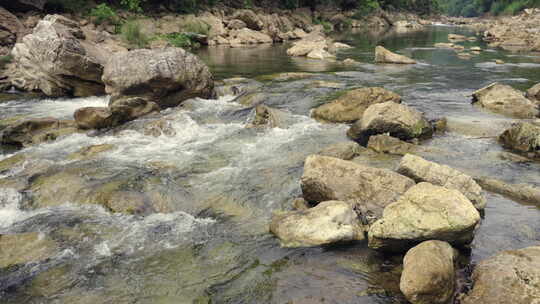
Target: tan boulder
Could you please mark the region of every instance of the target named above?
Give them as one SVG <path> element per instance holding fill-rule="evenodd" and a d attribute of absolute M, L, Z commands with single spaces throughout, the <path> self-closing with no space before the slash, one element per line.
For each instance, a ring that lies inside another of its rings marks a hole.
<path fill-rule="evenodd" d="M 314 207 L 306 210 L 278 213 L 274 214 L 270 226 L 270 231 L 280 239 L 281 247 L 305 247 L 318 246 L 342 242 L 358 241 L 364 239 L 364 231 L 356 214 L 349 203 L 338 201 L 327 201 L 321 203 Z"/>
<path fill-rule="evenodd" d="M 482 189 L 474 180 L 471 176 L 465 174 L 460 171 L 447 166 L 428 161 L 418 156 L 407 154 L 401 159 L 397 172 L 411 178 L 417 182 L 427 182 L 450 189 L 454 189 L 459 191 L 469 199 L 478 210 L 484 209 L 487 203 L 486 199 L 482 193 Z"/>
<path fill-rule="evenodd" d="M 401 103 L 401 97 L 397 94 L 383 88 L 375 87 L 370 88 L 365 88 L 355 89 L 347 91 L 336 99 L 313 110 L 311 114 L 313 118 L 330 122 L 351 123 L 361 119 L 366 109 L 373 104 L 382 103 L 390 101 Z"/>
<path fill-rule="evenodd" d="M 387 102 L 374 104 L 366 109 L 361 119 L 354 123 L 347 133 L 350 138 L 357 141 L 362 145 L 367 145 L 370 136 L 375 135 L 388 133 L 388 135 L 404 140 L 410 140 L 416 138 L 428 138 L 432 136 L 433 132 L 433 128 L 429 122 L 422 113 L 415 109 L 408 106 L 390 101 Z"/>
<path fill-rule="evenodd" d="M 502 251 L 494 256 L 484 260 L 477 264 L 474 270 L 472 277 L 474 284 L 472 290 L 462 299 L 461 303 L 466 304 L 536 304 L 540 303 L 540 246 L 534 246 L 516 250 Z"/>
<path fill-rule="evenodd" d="M 538 116 L 539 114 L 538 106 L 532 101 L 524 97 L 523 93 L 515 89 L 510 86 L 497 83 L 494 83 L 478 90 L 473 93 L 473 103 L 476 103 L 483 107 L 492 111 L 518 118 L 533 118 Z"/>
<path fill-rule="evenodd" d="M 446 241 L 455 245 L 469 244 L 474 236 L 474 230 L 480 219 L 480 215 L 471 202 L 457 190 L 449 189 L 423 182 L 411 188 L 396 201 L 385 208 L 381 218 L 372 224 L 368 232 L 369 242 L 369 247 L 374 249 L 398 252 L 406 250 L 418 243 L 427 240 L 437 240 Z"/>
<path fill-rule="evenodd" d="M 384 208 L 395 200 L 414 185 L 414 181 L 390 170 L 368 167 L 356 163 L 335 158 L 317 155 L 311 155 L 305 161 L 303 174 L 301 180 L 301 186 L 304 199 L 312 203 L 317 203 L 330 200 L 338 200 L 351 203 L 367 223 L 371 222 L 380 217 Z"/>
<path fill-rule="evenodd" d="M 381 46 L 377 46 L 375 49 L 375 62 L 378 63 L 402 64 L 416 64 L 416 61 L 412 59 L 402 55 L 394 53 Z"/>
<path fill-rule="evenodd" d="M 453 295 L 455 286 L 455 278 L 454 259 L 457 258 L 457 253 L 447 242 L 432 240 L 423 242 L 409 250 L 406 254 L 403 261 L 403 270 L 400 281 L 400 289 L 407 299 L 413 304 L 447 304 Z"/>

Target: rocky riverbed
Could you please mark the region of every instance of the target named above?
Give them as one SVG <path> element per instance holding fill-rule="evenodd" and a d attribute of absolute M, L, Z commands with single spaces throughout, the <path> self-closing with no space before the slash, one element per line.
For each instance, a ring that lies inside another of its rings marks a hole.
<path fill-rule="evenodd" d="M 55 97 L 32 96 L 11 91 L 0 103 L 0 249 L 0 294 L 6 303 L 41 302 L 156 303 L 482 303 L 533 303 L 538 299 L 540 226 L 538 158 L 538 58 L 536 53 L 512 53 L 491 48 L 467 29 L 445 26 L 400 29 L 327 35 L 315 29 L 294 44 L 266 45 L 242 49 L 217 47 L 200 50 L 197 56 L 176 47 L 112 52 L 89 40 L 83 25 L 62 16 L 47 16 L 15 48 L 13 69 L 18 89 L 30 88 Z M 56 97 L 67 94 L 85 96 L 106 92 L 102 97 Z M 45 43 L 57 56 L 36 46 Z M 289 56 L 301 48 L 305 56 Z"/>

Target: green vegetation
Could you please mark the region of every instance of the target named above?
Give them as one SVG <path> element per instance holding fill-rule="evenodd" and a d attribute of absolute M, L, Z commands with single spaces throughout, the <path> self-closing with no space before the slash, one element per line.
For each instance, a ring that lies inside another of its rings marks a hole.
<path fill-rule="evenodd" d="M 508 15 L 513 15 L 528 7 L 540 7 L 540 0 L 464 0 L 438 0 L 439 4 L 440 10 L 445 13 L 452 16 L 459 16 L 470 17 L 479 16 L 485 14 L 499 15 L 503 14 Z"/>
<path fill-rule="evenodd" d="M 115 11 L 110 7 L 106 4 L 104 3 L 97 6 L 91 10 L 90 15 L 94 18 L 94 22 L 97 24 L 101 24 L 105 22 L 108 22 L 112 24 L 116 24 L 117 22 L 117 15 Z"/>
<path fill-rule="evenodd" d="M 146 48 L 150 40 L 147 35 L 143 33 L 139 24 L 135 21 L 126 21 L 121 27 L 121 34 L 124 41 L 134 48 Z"/>
<path fill-rule="evenodd" d="M 8 55 L 4 56 L 0 56 L 0 69 L 2 69 L 9 63 L 13 60 L 13 57 L 11 55 Z"/>

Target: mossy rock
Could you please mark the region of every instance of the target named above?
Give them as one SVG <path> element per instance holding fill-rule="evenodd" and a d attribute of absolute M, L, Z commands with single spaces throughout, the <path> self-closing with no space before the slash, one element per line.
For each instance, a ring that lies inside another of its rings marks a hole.
<path fill-rule="evenodd" d="M 94 145 L 85 147 L 76 152 L 70 154 L 68 157 L 69 160 L 86 160 L 94 158 L 99 154 L 103 152 L 110 151 L 116 148 L 115 147 L 115 146 L 111 144 L 103 144 L 99 145 Z"/>

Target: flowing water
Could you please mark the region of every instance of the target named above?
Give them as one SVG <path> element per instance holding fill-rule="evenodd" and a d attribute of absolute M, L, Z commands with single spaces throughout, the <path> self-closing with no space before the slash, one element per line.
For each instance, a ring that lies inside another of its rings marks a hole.
<path fill-rule="evenodd" d="M 426 158 L 458 168 L 470 174 L 491 176 L 510 182 L 540 185 L 539 164 L 532 162 L 513 162 L 493 137 L 511 123 L 512 119 L 484 111 L 470 104 L 470 95 L 476 89 L 497 80 L 523 90 L 540 81 L 540 57 L 533 54 L 513 54 L 489 49 L 469 60 L 459 59 L 453 51 L 433 48 L 435 42 L 446 42 L 447 33 L 472 33 L 453 27 L 437 26 L 415 33 L 345 33 L 335 38 L 355 46 L 339 53 L 339 59 L 352 58 L 365 63 L 353 66 L 285 56 L 286 45 L 266 46 L 242 49 L 210 48 L 199 52 L 218 78 L 238 76 L 251 77 L 283 72 L 307 71 L 313 73 L 309 78 L 266 82 L 261 89 L 265 104 L 287 112 L 287 124 L 281 128 L 263 129 L 245 128 L 253 114 L 253 108 L 242 105 L 231 95 L 215 100 L 189 100 L 179 107 L 128 124 L 120 129 L 104 133 L 78 134 L 20 151 L 0 150 L 0 159 L 21 158 L 11 169 L 0 171 L 0 234 L 33 233 L 38 236 L 20 254 L 48 251 L 44 258 L 0 269 L 0 303 L 367 303 L 406 303 L 398 291 L 402 256 L 387 256 L 368 249 L 365 243 L 306 249 L 283 249 L 267 230 L 272 211 L 290 209 L 292 199 L 301 195 L 299 183 L 305 157 L 333 143 L 345 141 L 346 125 L 319 123 L 309 117 L 309 111 L 342 87 L 383 86 L 402 95 L 405 103 L 425 112 L 428 117 L 447 117 L 450 131 L 422 144 L 436 152 L 424 154 Z M 470 252 L 462 252 L 464 263 L 474 263 L 501 250 L 522 248 L 540 242 L 540 208 L 487 193 L 488 205 Z M 47 117 L 69 118 L 77 107 L 107 105 L 107 97 L 52 100 L 20 99 L 0 98 L 0 121 L 25 117 Z M 104 207 L 88 204 L 88 197 L 106 192 L 108 188 L 146 195 L 142 215 L 112 214 Z M 420 63 L 412 66 L 372 65 L 374 47 L 377 43 L 417 59 Z M 157 137 L 144 135 L 143 125 L 158 118 L 167 120 L 174 132 Z M 375 166 L 393 168 L 400 158 L 391 156 L 361 157 L 356 161 Z M 71 154 L 89 145 L 112 145 L 110 150 L 89 158 L 74 158 Z M 480 42 L 466 42 L 466 46 L 488 47 Z M 506 60 L 504 65 L 493 64 L 495 59 Z"/>

